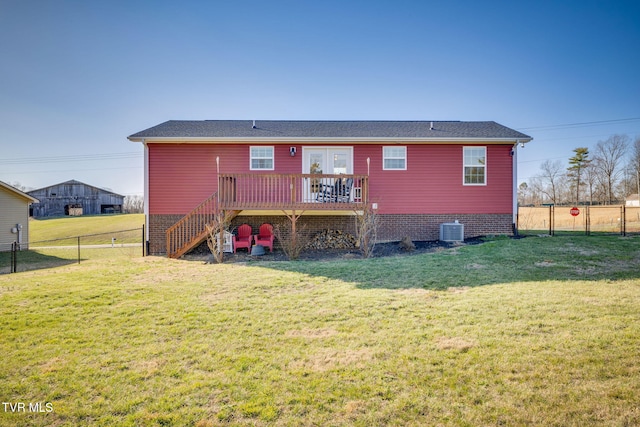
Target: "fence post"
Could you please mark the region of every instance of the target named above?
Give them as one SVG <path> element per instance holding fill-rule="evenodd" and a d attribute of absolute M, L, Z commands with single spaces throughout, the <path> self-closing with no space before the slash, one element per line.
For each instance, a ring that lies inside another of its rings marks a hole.
<path fill-rule="evenodd" d="M 588 237 L 590 234 L 590 206 L 585 206 L 585 233 Z"/>
<path fill-rule="evenodd" d="M 10 273 L 16 273 L 17 271 L 17 242 L 13 242 L 11 248 L 11 260 Z"/>
<path fill-rule="evenodd" d="M 626 236 L 626 209 L 625 204 L 622 204 L 621 207 L 621 218 L 620 216 L 621 222 L 621 232 L 622 236 Z"/>
<path fill-rule="evenodd" d="M 143 224 L 142 227 L 142 238 L 141 242 L 142 250 L 142 257 L 144 257 L 146 256 L 145 251 L 145 234 L 146 236 L 145 230 L 146 224 Z"/>

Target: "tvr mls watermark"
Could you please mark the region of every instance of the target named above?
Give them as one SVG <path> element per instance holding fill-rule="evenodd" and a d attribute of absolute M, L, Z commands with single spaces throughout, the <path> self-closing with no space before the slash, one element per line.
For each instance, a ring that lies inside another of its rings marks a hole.
<path fill-rule="evenodd" d="M 53 403 L 49 402 L 2 402 L 4 412 L 21 413 L 49 413 L 53 412 Z"/>

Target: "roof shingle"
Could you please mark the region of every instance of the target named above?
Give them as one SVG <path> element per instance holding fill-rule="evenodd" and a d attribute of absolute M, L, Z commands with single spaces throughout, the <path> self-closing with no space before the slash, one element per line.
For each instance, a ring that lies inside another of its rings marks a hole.
<path fill-rule="evenodd" d="M 139 141 L 146 138 L 211 138 L 215 139 L 222 138 L 275 138 L 389 138 L 446 139 L 450 138 L 531 140 L 531 137 L 492 121 L 465 122 L 459 121 L 289 121 L 259 120 L 255 121 L 247 120 L 217 120 L 189 121 L 171 120 L 128 136 L 131 141 Z"/>

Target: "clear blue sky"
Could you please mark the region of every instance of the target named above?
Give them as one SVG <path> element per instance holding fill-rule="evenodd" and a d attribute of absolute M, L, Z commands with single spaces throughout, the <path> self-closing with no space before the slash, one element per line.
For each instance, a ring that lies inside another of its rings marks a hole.
<path fill-rule="evenodd" d="M 567 159 L 578 146 L 592 146 L 616 132 L 640 137 L 640 1 L 348 1 L 126 1 L 0 0 L 0 180 L 38 188 L 73 178 L 123 194 L 143 194 L 142 146 L 125 139 L 128 135 L 170 119 L 493 120 L 535 137 L 519 154 L 519 179 L 526 180 L 539 172 L 539 164 L 546 159 Z M 578 123 L 589 125 L 548 127 Z"/>

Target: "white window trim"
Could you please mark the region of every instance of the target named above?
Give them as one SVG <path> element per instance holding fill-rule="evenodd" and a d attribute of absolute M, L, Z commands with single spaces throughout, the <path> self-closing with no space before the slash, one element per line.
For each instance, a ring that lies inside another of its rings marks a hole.
<path fill-rule="evenodd" d="M 382 146 L 382 169 L 385 170 L 396 171 L 407 170 L 408 164 L 408 158 L 407 153 L 408 151 L 406 146 Z M 385 157 L 385 148 L 404 148 L 404 157 Z M 404 168 L 389 168 L 385 167 L 385 160 L 395 160 L 400 159 L 404 160 Z"/>
<path fill-rule="evenodd" d="M 487 169 L 488 165 L 487 146 L 464 146 L 462 153 L 463 160 L 462 175 L 462 182 L 464 186 L 486 186 L 488 179 Z M 479 167 L 476 165 L 467 165 L 465 162 L 465 149 L 476 149 L 480 148 L 484 149 L 484 156 L 485 160 L 484 171 L 484 183 L 466 183 L 465 177 L 466 177 L 465 171 L 466 167 Z"/>
<path fill-rule="evenodd" d="M 249 164 L 250 170 L 263 171 L 271 171 L 275 170 L 275 150 L 274 146 L 250 146 Z M 272 168 L 253 168 L 253 159 L 272 159 Z M 253 148 L 259 148 L 261 149 L 266 148 L 270 148 L 272 152 L 272 157 L 253 157 L 252 152 Z"/>

